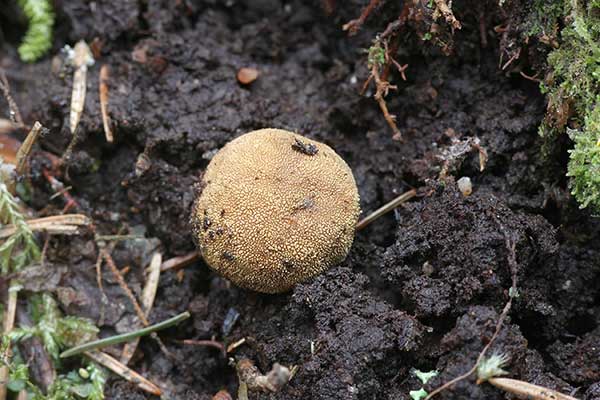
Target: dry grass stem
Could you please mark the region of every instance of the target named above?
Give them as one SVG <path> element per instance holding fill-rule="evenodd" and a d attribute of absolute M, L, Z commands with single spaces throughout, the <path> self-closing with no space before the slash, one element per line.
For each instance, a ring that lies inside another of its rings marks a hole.
<path fill-rule="evenodd" d="M 358 231 L 363 229 L 371 223 L 383 215 L 399 206 L 405 202 L 416 196 L 417 192 L 414 188 L 411 190 L 406 192 L 387 203 L 370 214 L 366 217 L 359 221 L 356 226 L 356 230 Z"/>
<path fill-rule="evenodd" d="M 26 221 L 29 228 L 33 231 L 44 231 L 50 234 L 61 234 L 70 235 L 79 233 L 79 228 L 83 226 L 87 226 L 91 225 L 91 220 L 83 214 L 65 214 L 28 220 Z M 12 235 L 16 232 L 16 228 L 12 225 L 8 225 L 0 229 L 0 239 L 6 238 Z"/>
<path fill-rule="evenodd" d="M 160 268 L 162 261 L 162 254 L 157 252 L 153 254 L 149 267 L 147 270 L 147 277 L 145 285 L 142 292 L 142 307 L 147 318 L 148 318 L 156 296 L 160 277 Z M 135 338 L 132 342 L 125 344 L 121 356 L 120 361 L 124 364 L 128 364 L 133 356 L 141 338 Z"/>
<path fill-rule="evenodd" d="M 17 152 L 16 157 L 16 172 L 18 176 L 22 176 L 25 171 L 28 157 L 31 151 L 33 145 L 36 141 L 42 131 L 43 127 L 38 121 L 36 121 L 27 136 L 25 140 L 22 144 Z"/>
<path fill-rule="evenodd" d="M 101 67 L 100 71 L 99 84 L 99 94 L 101 110 L 104 131 L 107 142 L 112 143 L 114 139 L 110 124 L 110 118 L 108 112 L 109 90 L 109 86 L 110 70 L 109 66 L 105 64 Z"/>
<path fill-rule="evenodd" d="M 126 380 L 135 384 L 142 390 L 156 396 L 161 396 L 162 392 L 159 387 L 141 375 L 107 354 L 102 352 L 98 352 L 85 352 L 84 354 L 93 361 L 104 366 Z"/>
<path fill-rule="evenodd" d="M 183 268 L 199 260 L 201 257 L 200 252 L 195 251 L 182 256 L 174 257 L 163 262 L 161 266 L 161 272 L 173 269 L 176 270 Z"/>
<path fill-rule="evenodd" d="M 503 390 L 523 398 L 534 400 L 578 400 L 571 396 L 563 394 L 555 390 L 529 383 L 524 381 L 508 378 L 503 378 L 500 377 L 496 378 L 491 378 L 486 381 Z"/>

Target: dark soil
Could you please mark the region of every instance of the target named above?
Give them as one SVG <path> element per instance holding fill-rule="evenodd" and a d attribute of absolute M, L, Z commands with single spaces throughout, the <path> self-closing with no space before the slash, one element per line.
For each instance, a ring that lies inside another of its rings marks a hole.
<path fill-rule="evenodd" d="M 195 250 L 187 220 L 200 177 L 212 154 L 235 136 L 263 127 L 285 128 L 327 143 L 349 163 L 359 186 L 363 216 L 411 187 L 421 187 L 418 198 L 359 232 L 347 261 L 310 282 L 298 285 L 292 293 L 273 296 L 238 289 L 211 272 L 203 262 L 163 274 L 150 320 L 154 323 L 189 309 L 192 319 L 159 335 L 177 359 L 168 359 L 151 338 L 143 338 L 132 367 L 162 387 L 169 399 L 208 399 L 221 388 L 237 393 L 236 369 L 214 348 L 183 346 L 179 339 L 214 339 L 227 343 L 248 338 L 230 357 L 252 359 L 264 373 L 276 362 L 300 367 L 291 382 L 277 394 L 251 393 L 251 399 L 409 399 L 408 393 L 422 386 L 410 370 L 441 371 L 425 388 L 430 389 L 469 369 L 491 336 L 511 285 L 506 237 L 516 244 L 519 295 L 492 350 L 510 355 L 510 376 L 563 391 L 588 400 L 600 398 L 600 220 L 570 199 L 564 178 L 567 143 L 563 143 L 552 163 L 542 159 L 537 129 L 546 109 L 537 85 L 518 74 L 506 74 L 498 68 L 499 39 L 490 33 L 486 49 L 481 44 L 479 21 L 471 13 L 457 14 L 464 28 L 454 36 L 455 48 L 449 57 L 427 47 L 409 31 L 402 42 L 399 61 L 408 64 L 406 83 L 392 75 L 400 89 L 387 97 L 404 138 L 396 142 L 374 99 L 358 94 L 368 74 L 363 50 L 399 11 L 393 6 L 381 9 L 357 36 L 349 38 L 339 27 L 359 15 L 363 1 L 340 2 L 329 17 L 319 2 L 266 0 L 196 1 L 161 0 L 97 2 L 56 0 L 57 24 L 53 55 L 33 65 L 22 65 L 15 49 L 26 26 L 13 3 L 0 14 L 0 65 L 7 70 L 14 96 L 27 123 L 39 120 L 50 129 L 35 148 L 61 156 L 71 139 L 68 126 L 72 74 L 60 68 L 60 46 L 82 39 L 93 42 L 99 57 L 89 71 L 87 102 L 79 127 L 80 141 L 58 176 L 79 204 L 78 211 L 93 217 L 97 234 L 136 233 L 149 240 L 121 242 L 112 253 L 118 267 L 132 267 L 125 279 L 139 295 L 150 253 L 159 247 L 165 259 Z M 106 335 L 131 329 L 135 315 L 125 295 L 106 271 L 104 284 L 109 301 L 101 307 L 95 272 L 96 251 L 92 233 L 74 238 L 52 238 L 48 252 L 49 267 L 61 274 L 54 289 L 65 311 L 97 320 Z M 33 190 L 29 204 L 40 216 L 58 214 L 65 204 L 40 173 L 45 162 L 40 151 L 34 152 L 30 180 Z M 435 181 L 453 141 L 477 137 L 490 158 L 482 173 L 476 150 L 453 163 L 448 179 Z M 103 63 L 112 67 L 110 108 L 116 143 L 105 143 L 98 96 L 98 71 Z M 440 396 L 449 399 L 506 399 L 498 389 L 467 379 Z M 108 382 L 107 399 L 143 399 L 149 397 L 116 377 Z M 259 78 L 248 86 L 241 86 L 234 77 L 241 66 L 258 68 Z M 474 193 L 467 199 L 457 190 L 454 177 L 470 176 Z"/>

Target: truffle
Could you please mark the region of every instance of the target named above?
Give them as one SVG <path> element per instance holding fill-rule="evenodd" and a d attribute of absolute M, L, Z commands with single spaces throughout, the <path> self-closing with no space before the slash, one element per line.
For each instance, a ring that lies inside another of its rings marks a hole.
<path fill-rule="evenodd" d="M 329 146 L 287 131 L 276 129 L 261 129 L 241 136 L 228 143 L 213 157 L 204 174 L 202 192 L 193 207 L 191 221 L 195 240 L 204 259 L 211 268 L 241 287 L 267 293 L 283 292 L 341 262 L 346 256 L 352 244 L 356 223 L 360 212 L 358 191 L 350 168 Z"/>

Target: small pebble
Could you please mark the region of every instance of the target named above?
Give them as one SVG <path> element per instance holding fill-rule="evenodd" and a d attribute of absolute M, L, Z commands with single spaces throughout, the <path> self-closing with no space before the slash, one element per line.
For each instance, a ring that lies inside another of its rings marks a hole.
<path fill-rule="evenodd" d="M 244 85 L 247 85 L 253 82 L 258 78 L 259 72 L 257 69 L 253 68 L 242 68 L 238 71 L 237 76 L 237 78 L 240 83 Z"/>
<path fill-rule="evenodd" d="M 457 181 L 457 185 L 462 194 L 466 197 L 472 194 L 472 183 L 469 177 L 462 177 Z"/>

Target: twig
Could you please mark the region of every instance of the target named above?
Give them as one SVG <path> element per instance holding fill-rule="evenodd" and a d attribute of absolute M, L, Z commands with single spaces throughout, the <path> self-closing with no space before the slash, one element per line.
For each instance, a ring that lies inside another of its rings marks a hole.
<path fill-rule="evenodd" d="M 160 388 L 144 377 L 121 363 L 112 357 L 105 353 L 99 352 L 84 352 L 85 356 L 104 366 L 128 381 L 134 383 L 142 390 L 156 396 L 161 396 L 162 392 Z"/>
<path fill-rule="evenodd" d="M 242 339 L 228 345 L 226 351 L 227 353 L 231 353 L 232 352 L 240 346 L 246 342 L 246 338 L 242 338 Z"/>
<path fill-rule="evenodd" d="M 224 345 L 221 343 L 217 341 L 213 340 L 199 340 L 185 339 L 187 340 L 182 340 L 181 343 L 185 345 L 202 346 L 212 347 L 219 350 L 223 356 L 223 357 L 227 358 L 227 351 Z"/>
<path fill-rule="evenodd" d="M 63 214 L 68 211 L 71 207 L 75 206 L 76 208 L 80 208 L 80 207 L 76 200 L 69 194 L 68 189 L 64 187 L 64 184 L 54 177 L 52 173 L 48 170 L 44 168 L 42 173 L 46 179 L 50 184 L 51 188 L 57 193 L 61 193 L 65 199 L 66 203 L 62 211 Z"/>
<path fill-rule="evenodd" d="M 162 263 L 161 268 L 161 273 L 168 270 L 173 269 L 177 270 L 187 266 L 199 260 L 201 257 L 200 253 L 196 251 L 184 255 L 172 258 L 167 260 Z"/>
<path fill-rule="evenodd" d="M 10 112 L 10 120 L 14 123 L 19 127 L 23 127 L 24 125 L 19 109 L 16 103 L 12 97 L 10 93 L 10 86 L 4 70 L 3 68 L 0 68 L 0 87 L 7 102 L 9 106 Z"/>
<path fill-rule="evenodd" d="M 157 292 L 160 275 L 160 268 L 162 260 L 162 256 L 160 252 L 155 252 L 152 258 L 148 270 L 148 274 L 144 288 L 142 292 L 142 304 L 146 317 L 149 317 L 155 298 Z M 127 365 L 130 361 L 134 354 L 139 342 L 139 338 L 135 338 L 132 342 L 125 344 L 124 348 L 123 348 L 120 360 L 123 364 Z"/>
<path fill-rule="evenodd" d="M 552 389 L 536 385 L 523 381 L 514 379 L 497 377 L 498 378 L 489 378 L 487 382 L 501 389 L 514 394 L 522 398 L 537 400 L 579 400 L 575 398 Z"/>
<path fill-rule="evenodd" d="M 3 333 L 6 334 L 10 333 L 13 329 L 14 325 L 18 296 L 18 292 L 20 289 L 20 285 L 13 280 L 10 283 L 8 291 L 8 297 L 7 308 L 4 315 L 3 328 Z M 8 381 L 9 371 L 8 366 L 2 366 L 0 369 L 0 400 L 5 400 L 7 395 L 7 387 L 6 385 Z M 7 349 L 9 359 L 11 351 L 9 346 Z"/>
<path fill-rule="evenodd" d="M 67 358 L 88 351 L 100 349 L 111 345 L 130 341 L 136 338 L 144 336 L 175 325 L 190 317 L 190 313 L 186 311 L 176 316 L 161 322 L 135 331 L 113 336 L 79 345 L 67 350 L 60 354 L 60 358 Z"/>
<path fill-rule="evenodd" d="M 417 192 L 415 189 L 413 189 L 406 192 L 387 203 L 370 214 L 366 217 L 359 221 L 356 226 L 356 230 L 358 231 L 363 229 L 375 220 L 390 211 L 412 198 L 416 196 Z"/>
<path fill-rule="evenodd" d="M 45 231 L 50 234 L 64 234 L 68 235 L 73 234 L 77 234 L 79 227 L 91 225 L 91 220 L 82 214 L 66 214 L 27 220 L 26 222 L 29 228 L 33 231 Z M 11 224 L 0 229 L 0 239 L 8 237 L 14 234 L 17 230 L 17 228 Z"/>
<path fill-rule="evenodd" d="M 364 23 L 369 15 L 379 4 L 382 0 L 371 0 L 367 6 L 363 9 L 359 17 L 359 18 L 352 20 L 342 26 L 343 31 L 348 31 L 349 35 L 353 35 L 357 33 Z"/>
<path fill-rule="evenodd" d="M 490 340 L 484 347 L 480 353 L 475 363 L 471 369 L 465 373 L 445 383 L 430 393 L 425 398 L 425 400 L 429 400 L 437 394 L 447 389 L 458 382 L 467 378 L 476 372 L 478 366 L 493 343 L 498 336 L 505 320 L 511 308 L 513 299 L 517 292 L 517 279 L 518 265 L 516 259 L 515 244 L 504 227 L 495 217 L 494 218 L 499 225 L 502 232 L 505 237 L 505 243 L 508 253 L 507 259 L 511 274 L 512 283 L 509 292 L 509 298 L 496 324 L 494 333 Z"/>
<path fill-rule="evenodd" d="M 106 248 L 101 248 L 100 252 L 105 261 L 119 285 L 125 293 L 130 300 L 138 317 L 146 327 L 149 323 L 144 312 L 140 306 L 135 296 L 125 281 L 123 277 L 116 266 L 110 254 Z"/>
<path fill-rule="evenodd" d="M 30 131 L 25 140 L 17 152 L 16 157 L 17 164 L 16 165 L 16 172 L 18 176 L 22 176 L 25 171 L 26 166 L 28 157 L 31 151 L 33 145 L 39 136 L 43 128 L 43 126 L 37 121 L 36 121 Z"/>
<path fill-rule="evenodd" d="M 110 70 L 109 66 L 105 64 L 101 67 L 100 71 L 99 84 L 99 94 L 101 110 L 103 124 L 105 135 L 107 142 L 112 143 L 114 139 L 113 137 L 113 133 L 110 126 L 110 120 L 108 112 L 109 90 L 109 83 Z"/>
<path fill-rule="evenodd" d="M 388 110 L 387 105 L 384 99 L 390 89 L 397 89 L 397 87 L 384 80 L 380 78 L 378 67 L 377 65 L 373 65 L 371 72 L 376 84 L 376 92 L 374 96 L 375 100 L 377 101 L 386 121 L 394 133 L 393 138 L 397 140 L 401 139 L 401 133 L 397 126 L 395 122 L 395 117 L 390 114 Z"/>
<path fill-rule="evenodd" d="M 96 234 L 94 238 L 95 242 L 104 241 L 117 241 L 134 240 L 145 239 L 144 235 L 135 234 L 115 235 L 100 235 Z"/>

